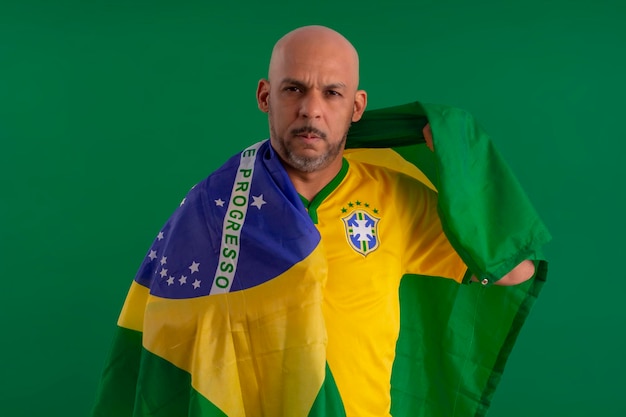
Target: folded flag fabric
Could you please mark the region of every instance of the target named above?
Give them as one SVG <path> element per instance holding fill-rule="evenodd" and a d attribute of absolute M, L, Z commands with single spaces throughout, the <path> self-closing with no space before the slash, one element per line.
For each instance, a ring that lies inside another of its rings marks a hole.
<path fill-rule="evenodd" d="M 440 219 L 449 240 L 474 275 L 485 284 L 457 285 L 449 280 L 426 277 L 404 277 L 400 286 L 401 327 L 392 377 L 392 416 L 484 416 L 488 409 L 515 341 L 547 277 L 547 263 L 540 249 L 552 238 L 520 185 L 486 134 L 467 111 L 447 106 L 414 102 L 404 105 L 368 111 L 360 122 L 353 126 L 347 144 L 348 148 L 373 148 L 390 147 L 418 166 L 438 190 Z M 526 283 L 514 287 L 490 286 L 498 279 L 525 258 L 535 261 L 536 275 Z M 422 131 L 427 122 L 431 124 L 435 153 L 426 148 Z"/>
<path fill-rule="evenodd" d="M 327 264 L 319 233 L 277 158 L 272 158 L 268 140 L 245 149 L 192 189 L 157 235 L 131 286 L 119 318 L 115 339 L 105 367 L 92 416 L 345 416 L 342 400 L 326 361 L 326 330 L 321 307 Z M 486 412 L 516 337 L 547 275 L 546 262 L 538 252 L 550 237 L 522 190 L 486 136 L 467 113 L 449 107 L 413 104 L 365 112 L 364 118 L 350 129 L 346 158 L 383 165 L 390 164 L 389 151 L 369 151 L 362 148 L 391 148 L 410 162 L 434 167 L 428 180 L 417 168 L 411 174 L 439 190 L 439 213 L 447 238 L 473 274 L 485 284 L 459 285 L 451 280 L 420 276 L 404 276 L 400 289 L 400 331 L 391 380 L 392 416 L 482 416 Z M 524 259 L 536 260 L 537 272 L 532 280 L 517 287 L 495 287 L 491 284 Z M 436 152 L 420 152 L 424 142 L 421 129 L 428 120 L 432 127 Z"/>

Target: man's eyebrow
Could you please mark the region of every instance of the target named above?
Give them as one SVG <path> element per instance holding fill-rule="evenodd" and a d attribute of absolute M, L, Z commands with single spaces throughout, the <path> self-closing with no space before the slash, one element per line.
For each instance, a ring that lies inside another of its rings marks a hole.
<path fill-rule="evenodd" d="M 337 89 L 346 88 L 346 86 L 344 83 L 340 82 L 336 83 L 333 83 L 325 86 L 326 89 Z"/>
<path fill-rule="evenodd" d="M 303 82 L 299 80 L 292 78 L 285 78 L 281 81 L 281 85 L 287 84 L 296 86 L 300 88 L 308 88 L 308 86 Z M 345 83 L 341 82 L 336 82 L 338 83 L 332 83 L 324 86 L 324 89 L 337 89 L 346 88 L 346 87 Z"/>
<path fill-rule="evenodd" d="M 287 84 L 294 85 L 298 87 L 306 87 L 306 86 L 303 82 L 296 79 L 290 78 L 285 78 L 281 81 L 281 85 Z"/>

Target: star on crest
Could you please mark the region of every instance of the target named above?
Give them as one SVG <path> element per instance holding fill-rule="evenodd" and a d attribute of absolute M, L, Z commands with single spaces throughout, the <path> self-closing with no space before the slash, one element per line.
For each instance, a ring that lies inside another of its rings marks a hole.
<path fill-rule="evenodd" d="M 167 263 L 167 257 L 163 256 L 160 261 L 160 264 L 163 265 Z"/>
<path fill-rule="evenodd" d="M 162 269 L 160 273 L 160 275 L 163 279 L 164 278 L 167 276 L 168 272 L 168 270 L 166 269 Z"/>
<path fill-rule="evenodd" d="M 173 284 L 174 282 L 174 277 L 172 276 L 170 276 L 166 281 L 168 285 L 168 286 Z"/>
<path fill-rule="evenodd" d="M 224 207 L 225 201 L 224 201 L 220 198 L 216 200 L 214 200 L 214 201 L 216 205 L 216 206 L 220 207 Z"/>
<path fill-rule="evenodd" d="M 163 239 L 164 237 L 164 235 L 162 231 L 161 230 L 157 236 L 157 238 L 159 241 Z"/>
<path fill-rule="evenodd" d="M 196 289 L 200 287 L 200 285 L 201 281 L 197 279 L 192 283 L 192 284 L 195 290 Z"/>
<path fill-rule="evenodd" d="M 347 203 L 347 209 L 345 206 L 341 208 L 341 213 L 344 214 L 348 212 L 348 211 L 356 206 L 357 207 L 364 207 L 369 209 L 372 205 L 368 202 L 364 202 L 360 200 L 357 200 L 354 202 L 351 201 Z M 375 208 L 371 210 L 374 214 L 378 214 L 379 210 Z"/>
<path fill-rule="evenodd" d="M 179 280 L 180 285 L 186 284 L 187 278 L 187 277 L 183 275 L 179 278 L 178 282 Z"/>
<path fill-rule="evenodd" d="M 156 250 L 151 250 L 148 256 L 151 260 L 155 260 L 153 259 L 157 258 Z"/>

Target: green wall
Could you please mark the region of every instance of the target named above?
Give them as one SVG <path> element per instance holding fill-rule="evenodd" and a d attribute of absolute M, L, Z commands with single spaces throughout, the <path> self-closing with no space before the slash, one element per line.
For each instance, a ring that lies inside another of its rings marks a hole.
<path fill-rule="evenodd" d="M 369 91 L 370 109 L 417 100 L 455 105 L 471 111 L 492 135 L 555 237 L 545 250 L 551 262 L 550 279 L 517 342 L 489 416 L 626 416 L 626 315 L 623 299 L 626 292 L 625 245 L 626 184 L 622 164 L 626 135 L 622 127 L 626 89 L 626 3 L 616 0 L 577 1 L 555 0 L 501 1 L 423 0 L 368 3 L 361 1 L 276 2 L 146 1 L 1 1 L 0 6 L 0 317 L 1 341 L 0 416 L 85 416 L 90 406 L 124 295 L 153 238 L 188 189 L 233 153 L 267 135 L 266 116 L 257 110 L 254 97 L 257 80 L 265 75 L 272 44 L 284 33 L 303 24 L 326 24 L 344 33 L 362 53 L 362 87 Z"/>

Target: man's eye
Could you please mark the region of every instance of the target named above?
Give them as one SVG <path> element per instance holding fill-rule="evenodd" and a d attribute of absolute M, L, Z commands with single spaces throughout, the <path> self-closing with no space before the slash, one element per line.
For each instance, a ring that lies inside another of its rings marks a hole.
<path fill-rule="evenodd" d="M 334 96 L 338 96 L 342 95 L 337 91 L 333 90 L 328 90 L 327 93 L 329 95 Z"/>
<path fill-rule="evenodd" d="M 299 92 L 301 91 L 299 87 L 293 86 L 288 86 L 290 87 L 285 87 L 284 91 L 295 92 Z"/>

